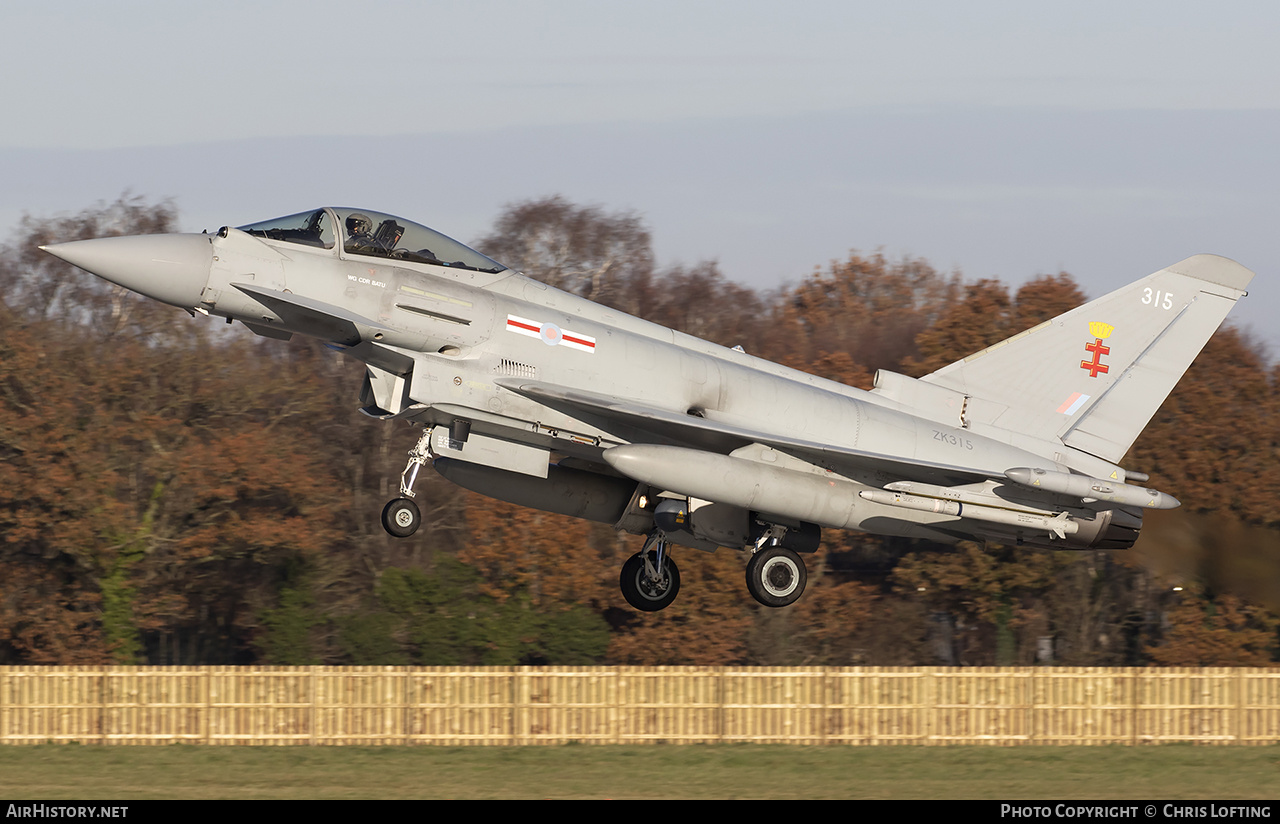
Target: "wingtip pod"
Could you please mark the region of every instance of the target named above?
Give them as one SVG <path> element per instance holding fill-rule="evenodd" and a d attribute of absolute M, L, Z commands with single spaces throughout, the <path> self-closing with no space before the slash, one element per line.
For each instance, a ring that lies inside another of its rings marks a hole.
<path fill-rule="evenodd" d="M 1244 293 L 1255 276 L 1255 272 L 1228 258 L 1211 254 L 1198 254 L 1167 267 L 1167 271 L 1226 287 Z"/>

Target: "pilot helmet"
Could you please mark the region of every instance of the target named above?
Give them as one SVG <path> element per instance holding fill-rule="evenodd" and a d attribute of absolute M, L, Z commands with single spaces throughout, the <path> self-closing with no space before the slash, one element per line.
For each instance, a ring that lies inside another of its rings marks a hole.
<path fill-rule="evenodd" d="M 372 229 L 372 221 L 368 216 L 361 213 L 354 213 L 346 218 L 346 225 L 349 236 L 366 235 L 370 233 Z"/>

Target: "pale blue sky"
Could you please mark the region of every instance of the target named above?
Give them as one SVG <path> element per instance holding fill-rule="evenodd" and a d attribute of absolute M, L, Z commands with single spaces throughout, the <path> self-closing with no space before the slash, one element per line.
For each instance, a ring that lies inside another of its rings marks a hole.
<path fill-rule="evenodd" d="M 0 230 L 9 231 L 21 214 L 75 211 L 125 191 L 175 199 L 188 229 L 243 223 L 328 202 L 401 213 L 467 241 L 483 233 L 504 203 L 552 194 L 642 214 L 664 264 L 717 258 L 727 275 L 755 286 L 776 286 L 855 249 L 925 257 L 938 268 L 1017 283 L 1036 274 L 1070 270 L 1094 295 L 1199 251 L 1225 254 L 1260 272 L 1240 318 L 1279 354 L 1280 252 L 1272 242 L 1280 133 L 1280 4 L 1259 2 L 796 2 L 438 2 L 163 2 L 5 4 L 0 12 Z"/>
<path fill-rule="evenodd" d="M 5 72 L 0 147 L 120 147 L 273 136 L 421 133 L 541 125 L 642 121 L 757 114 L 792 115 L 870 106 L 1043 106 L 1091 109 L 1280 107 L 1275 39 L 1280 27 L 1280 5 L 1266 2 L 976 2 L 817 2 L 654 0 L 647 2 L 469 0 L 465 2 L 191 2 L 154 2 L 6 4 L 0 29 L 0 66 Z"/>

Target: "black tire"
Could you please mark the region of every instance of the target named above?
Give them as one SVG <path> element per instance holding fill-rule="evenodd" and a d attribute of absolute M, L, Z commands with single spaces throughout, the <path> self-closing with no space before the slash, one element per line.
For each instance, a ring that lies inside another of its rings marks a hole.
<path fill-rule="evenodd" d="M 748 562 L 746 569 L 746 580 L 748 591 L 760 604 L 774 608 L 784 607 L 794 603 L 803 593 L 807 580 L 807 571 L 801 558 L 792 550 L 774 546 L 756 552 Z"/>
<path fill-rule="evenodd" d="M 669 555 L 665 555 L 663 566 L 663 580 L 656 584 L 648 578 L 643 553 L 637 553 L 625 562 L 620 577 L 620 587 L 627 602 L 635 609 L 648 612 L 659 611 L 670 605 L 677 596 L 680 585 L 680 578 L 677 566 Z M 657 551 L 650 551 L 649 556 L 651 561 L 656 563 Z"/>
<path fill-rule="evenodd" d="M 421 517 L 419 509 L 413 501 L 407 498 L 398 498 L 390 501 L 384 508 L 382 515 L 382 523 L 386 531 L 393 536 L 402 538 L 410 536 L 417 530 L 421 522 Z"/>

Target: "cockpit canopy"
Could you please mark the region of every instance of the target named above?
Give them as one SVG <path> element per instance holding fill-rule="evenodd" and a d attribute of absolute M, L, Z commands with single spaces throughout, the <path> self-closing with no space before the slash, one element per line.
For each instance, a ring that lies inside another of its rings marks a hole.
<path fill-rule="evenodd" d="M 419 224 L 390 215 L 366 210 L 345 208 L 323 208 L 315 210 L 238 227 L 242 231 L 260 237 L 332 250 L 340 237 L 343 254 L 370 256 L 492 273 L 503 272 L 507 267 L 440 233 Z"/>

